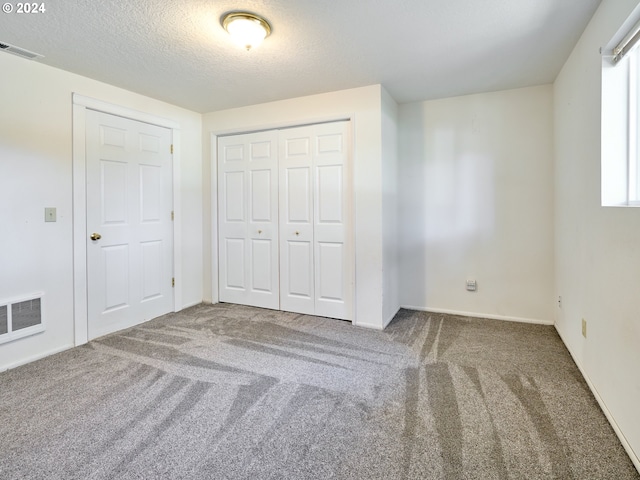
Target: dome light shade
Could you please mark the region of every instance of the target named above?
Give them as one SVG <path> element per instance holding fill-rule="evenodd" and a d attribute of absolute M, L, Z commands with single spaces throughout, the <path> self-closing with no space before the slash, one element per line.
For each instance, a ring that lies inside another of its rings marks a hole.
<path fill-rule="evenodd" d="M 260 44 L 271 32 L 271 28 L 268 22 L 263 18 L 251 13 L 245 12 L 232 12 L 225 15 L 221 22 L 226 31 L 231 35 L 235 42 L 248 50 Z"/>

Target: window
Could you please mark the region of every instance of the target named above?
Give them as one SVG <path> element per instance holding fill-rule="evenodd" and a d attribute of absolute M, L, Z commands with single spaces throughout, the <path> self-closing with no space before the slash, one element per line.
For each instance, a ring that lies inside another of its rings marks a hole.
<path fill-rule="evenodd" d="M 640 100 L 640 75 L 638 70 L 640 67 L 640 49 L 637 44 L 634 49 L 628 54 L 629 89 L 628 94 L 629 113 L 628 120 L 628 204 L 633 205 L 640 205 L 640 185 L 638 175 L 639 175 L 640 135 L 639 129 L 640 125 L 640 106 L 638 103 Z"/>
<path fill-rule="evenodd" d="M 602 126 L 601 189 L 603 206 L 640 206 L 640 22 L 631 27 L 623 27 L 617 37 L 622 39 L 612 43 L 615 47 L 603 50 L 610 53 L 603 56 L 602 71 Z"/>

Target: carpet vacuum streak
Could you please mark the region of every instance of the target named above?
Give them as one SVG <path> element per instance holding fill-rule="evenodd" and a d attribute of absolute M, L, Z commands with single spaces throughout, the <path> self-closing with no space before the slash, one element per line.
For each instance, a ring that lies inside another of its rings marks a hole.
<path fill-rule="evenodd" d="M 228 304 L 202 304 L 93 341 L 88 344 L 0 374 L 0 479 L 265 479 L 640 479 L 629 459 L 553 327 L 401 310 L 384 333 L 353 327 L 348 322 Z"/>

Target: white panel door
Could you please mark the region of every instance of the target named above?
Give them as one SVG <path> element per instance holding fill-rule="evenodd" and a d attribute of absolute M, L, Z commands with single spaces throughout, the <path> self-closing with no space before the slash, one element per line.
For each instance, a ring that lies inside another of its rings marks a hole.
<path fill-rule="evenodd" d="M 351 195 L 349 187 L 351 185 L 349 156 L 350 148 L 350 123 L 345 121 L 315 125 L 313 131 L 314 227 L 314 241 L 315 309 L 316 315 L 349 320 L 353 320 L 354 270 L 354 255 L 351 228 L 352 224 L 350 202 Z"/>
<path fill-rule="evenodd" d="M 314 141 L 312 126 L 281 130 L 279 137 L 280 243 L 280 304 L 282 310 L 307 314 L 315 314 L 314 248 L 313 213 L 314 207 L 312 153 Z"/>
<path fill-rule="evenodd" d="M 223 137 L 218 138 L 219 253 L 219 301 L 279 309 L 278 231 L 277 148 L 277 131 L 264 132 Z"/>
<path fill-rule="evenodd" d="M 280 194 L 280 244 L 281 306 L 283 310 L 349 320 L 353 320 L 353 297 L 354 257 L 351 226 L 349 152 L 350 148 L 350 123 L 345 121 L 280 130 L 279 146 Z"/>
<path fill-rule="evenodd" d="M 171 130 L 87 109 L 86 125 L 87 203 L 87 277 L 88 299 L 88 334 L 91 339 L 144 322 L 174 310 L 172 282 L 173 268 L 172 179 Z"/>

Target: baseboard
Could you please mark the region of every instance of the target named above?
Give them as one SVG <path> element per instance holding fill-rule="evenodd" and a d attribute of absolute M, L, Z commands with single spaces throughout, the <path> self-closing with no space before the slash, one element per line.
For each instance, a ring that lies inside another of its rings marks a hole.
<path fill-rule="evenodd" d="M 194 306 L 199 305 L 203 303 L 207 303 L 207 302 L 200 300 L 202 301 L 190 302 L 192 303 L 183 304 L 180 310 L 176 310 L 178 311 L 186 309 Z"/>
<path fill-rule="evenodd" d="M 521 317 L 507 316 L 491 314 L 475 312 L 469 312 L 446 309 L 433 308 L 429 307 L 422 307 L 407 305 L 401 305 L 403 309 L 422 311 L 436 313 L 440 313 L 471 317 L 491 319 L 523 323 L 546 325 L 554 325 L 554 321 L 550 320 L 534 319 Z"/>
<path fill-rule="evenodd" d="M 383 321 L 383 325 L 382 329 L 384 330 L 389 324 L 397 314 L 402 307 L 398 307 L 396 310 L 390 317 Z"/>
<path fill-rule="evenodd" d="M 75 347 L 72 343 L 46 352 L 39 353 L 35 355 L 9 364 L 4 366 L 0 366 L 0 372 L 6 371 L 41 359 L 70 349 Z"/>
<path fill-rule="evenodd" d="M 378 324 L 357 322 L 356 320 L 352 320 L 352 325 L 359 327 L 372 329 L 380 331 L 384 330 L 393 319 L 400 309 L 402 307 L 398 307 L 398 310 L 394 313 L 388 318 L 383 320 L 382 325 Z"/>
<path fill-rule="evenodd" d="M 561 339 L 586 382 L 590 390 L 594 396 L 605 416 L 609 422 L 635 467 L 640 474 L 640 459 L 636 454 L 619 427 L 610 411 L 589 377 L 586 373 L 581 363 L 571 349 L 556 324 L 555 328 Z"/>
<path fill-rule="evenodd" d="M 379 325 L 367 323 L 358 323 L 354 321 L 352 324 L 353 325 L 357 327 L 367 328 L 369 329 L 381 331 L 384 329 Z"/>

